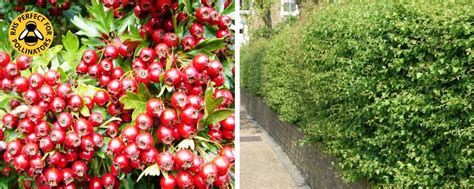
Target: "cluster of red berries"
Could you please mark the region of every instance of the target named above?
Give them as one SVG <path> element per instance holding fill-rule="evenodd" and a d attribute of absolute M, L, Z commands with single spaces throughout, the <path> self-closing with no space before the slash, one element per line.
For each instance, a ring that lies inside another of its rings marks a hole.
<path fill-rule="evenodd" d="M 123 11 L 126 7 L 133 6 L 135 15 L 140 18 L 150 16 L 150 20 L 140 27 L 140 34 L 144 36 L 148 35 L 152 37 L 153 41 L 158 44 L 162 43 L 166 44 L 169 48 L 175 48 L 181 45 L 183 50 L 188 51 L 192 49 L 197 44 L 205 40 L 203 23 L 212 26 L 218 26 L 218 30 L 214 35 L 218 38 L 224 38 L 229 39 L 231 35 L 229 29 L 232 23 L 232 18 L 226 15 L 221 15 L 213 7 L 213 2 L 208 0 L 202 0 L 201 2 L 202 6 L 196 9 L 195 14 L 195 22 L 193 22 L 189 29 L 190 36 L 185 36 L 180 40 L 174 30 L 173 21 L 171 11 L 179 11 L 179 6 L 178 1 L 166 0 L 143 0 L 139 1 L 119 0 L 103 0 L 105 6 L 114 10 L 114 15 L 119 18 L 123 16 Z M 189 17 L 186 12 L 182 11 L 177 14 L 177 24 L 188 21 Z M 226 7 L 231 3 L 227 0 L 224 7 Z"/>
<path fill-rule="evenodd" d="M 29 56 L 19 55 L 13 62 L 9 54 L 0 52 L 0 89 L 14 97 L 9 104 L 11 111 L 2 117 L 3 128 L 0 128 L 0 152 L 6 165 L 1 164 L 3 177 L 15 174 L 22 175 L 23 186 L 31 189 L 35 183 L 40 188 L 74 188 L 78 185 L 88 188 L 119 188 L 120 182 L 118 177 L 141 170 L 156 164 L 163 173 L 160 179 L 160 188 L 209 188 L 210 186 L 225 187 L 230 184 L 231 175 L 230 171 L 234 163 L 233 145 L 235 124 L 235 119 L 232 115 L 214 124 L 204 125 L 199 121 L 205 116 L 206 102 L 204 92 L 210 88 L 214 91 L 212 99 L 223 98 L 222 102 L 214 111 L 233 107 L 234 101 L 232 92 L 224 87 L 225 81 L 224 66 L 217 56 L 208 56 L 204 54 L 187 55 L 182 60 L 177 51 L 189 51 L 198 43 L 204 40 L 204 26 L 217 27 L 216 38 L 230 38 L 229 28 L 232 22 L 230 17 L 220 14 L 214 9 L 212 1 L 203 1 L 192 19 L 183 11 L 179 11 L 178 2 L 168 0 L 158 1 L 146 0 L 142 1 L 104 0 L 105 6 L 113 10 L 117 18 L 127 7 L 134 7 L 136 17 L 151 17 L 140 29 L 142 36 L 149 35 L 153 41 L 150 47 L 144 47 L 134 56 L 135 46 L 125 42 L 118 44 L 116 39 L 105 41 L 106 45 L 95 50 L 85 50 L 80 61 L 75 70 L 79 78 L 86 77 L 98 80 L 96 90 L 89 96 L 77 92 L 81 84 L 74 80 L 64 83 L 59 72 L 54 70 L 22 76 L 20 71 L 29 69 L 32 60 Z M 168 89 L 162 95 L 152 94 L 150 99 L 144 99 L 144 111 L 134 115 L 134 109 L 126 109 L 121 100 L 130 93 L 140 94 L 143 85 L 149 93 L 151 88 L 161 87 Z M 185 148 L 177 147 L 185 139 L 190 140 L 198 146 L 197 140 L 203 140 L 221 149 L 216 152 L 204 152 Z M 172 16 L 177 16 L 179 23 L 195 20 L 187 26 L 190 35 L 180 40 L 174 30 Z M 103 164 L 111 163 L 100 169 L 98 175 L 93 174 L 92 162 L 105 157 Z M 125 71 L 118 63 L 126 59 L 130 60 L 130 71 Z M 4 136 L 6 130 L 17 132 L 17 137 Z M 195 139 L 204 136 L 209 139 Z"/>
<path fill-rule="evenodd" d="M 25 11 L 25 4 L 26 4 L 30 2 L 34 2 L 37 7 L 39 7 L 46 8 L 48 4 L 48 1 L 51 6 L 52 7 L 48 8 L 49 15 L 54 16 L 61 16 L 63 11 L 67 11 L 71 7 L 71 3 L 69 0 L 65 0 L 61 3 L 58 3 L 57 0 L 19 0 L 17 6 L 14 7 L 15 11 L 21 12 Z"/>

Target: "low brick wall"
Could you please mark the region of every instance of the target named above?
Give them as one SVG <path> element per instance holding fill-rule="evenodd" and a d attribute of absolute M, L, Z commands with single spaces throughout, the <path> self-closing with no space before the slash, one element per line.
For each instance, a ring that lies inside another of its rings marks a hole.
<path fill-rule="evenodd" d="M 348 188 L 359 189 L 371 188 L 366 182 L 350 183 L 344 183 L 336 173 L 335 166 L 333 165 L 334 159 L 324 154 L 318 145 L 309 144 L 302 146 L 296 144 L 297 141 L 303 138 L 303 134 L 298 129 L 296 125 L 283 122 L 278 119 L 278 114 L 270 110 L 270 109 L 260 98 L 252 96 L 241 89 L 241 105 L 245 107 L 246 111 L 264 128 L 283 149 L 298 169 L 299 169 L 309 185 L 313 188 L 324 189 L 344 189 Z"/>

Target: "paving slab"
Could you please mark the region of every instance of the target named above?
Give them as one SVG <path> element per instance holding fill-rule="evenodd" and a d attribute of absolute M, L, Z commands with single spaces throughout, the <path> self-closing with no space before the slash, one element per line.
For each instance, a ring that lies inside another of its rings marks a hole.
<path fill-rule="evenodd" d="M 281 148 L 247 113 L 241 109 L 240 132 L 240 187 L 243 189 L 276 189 L 309 188 L 308 186 L 299 172 L 286 155 Z"/>

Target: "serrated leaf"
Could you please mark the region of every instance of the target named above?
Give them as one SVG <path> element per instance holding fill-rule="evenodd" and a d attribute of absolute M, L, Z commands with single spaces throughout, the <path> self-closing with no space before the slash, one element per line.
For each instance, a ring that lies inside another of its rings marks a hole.
<path fill-rule="evenodd" d="M 221 109 L 216 111 L 215 111 L 211 113 L 210 114 L 206 119 L 205 121 L 206 125 L 211 124 L 215 124 L 225 119 L 233 114 L 234 110 L 230 109 Z"/>
<path fill-rule="evenodd" d="M 99 32 L 93 25 L 90 21 L 86 20 L 80 16 L 75 16 L 72 21 L 73 24 L 81 30 L 76 33 L 78 35 L 85 35 L 91 37 L 101 37 L 100 33 Z"/>
<path fill-rule="evenodd" d="M 188 52 L 188 54 L 193 55 L 200 54 L 198 53 L 212 54 L 213 51 L 219 50 L 225 47 L 226 44 L 225 39 L 215 38 L 211 39 L 208 39 L 199 43 L 194 47 L 192 51 Z"/>
<path fill-rule="evenodd" d="M 86 107 L 88 106 L 83 105 L 81 109 L 80 110 L 80 114 L 86 117 L 88 117 L 90 114 L 90 112 L 88 108 Z"/>
<path fill-rule="evenodd" d="M 160 169 L 156 163 L 152 165 L 151 165 L 144 170 L 139 176 L 136 182 L 137 182 L 144 176 L 159 176 L 160 174 Z"/>
<path fill-rule="evenodd" d="M 67 51 L 72 51 L 74 52 L 78 50 L 79 48 L 79 40 L 77 36 L 72 33 L 73 32 L 68 31 L 68 33 L 64 36 L 62 38 L 62 43 L 64 47 Z"/>
<path fill-rule="evenodd" d="M 76 88 L 74 92 L 79 95 L 82 96 L 86 96 L 93 97 L 96 91 L 101 89 L 91 85 L 83 84 L 79 84 L 77 88 Z"/>
<path fill-rule="evenodd" d="M 185 149 L 190 148 L 188 149 L 194 150 L 195 146 L 194 140 L 190 139 L 185 139 L 181 141 L 177 146 L 178 150 L 181 149 Z"/>
<path fill-rule="evenodd" d="M 123 105 L 124 103 L 124 109 L 133 109 L 132 119 L 135 119 L 138 114 L 143 113 L 146 111 L 146 105 L 147 99 L 145 99 L 141 97 L 137 94 L 132 92 L 127 92 L 127 94 L 120 99 L 120 101 Z"/>
<path fill-rule="evenodd" d="M 81 38 L 81 42 L 85 45 L 96 47 L 94 46 L 105 46 L 105 43 L 96 38 Z"/>
<path fill-rule="evenodd" d="M 137 18 L 133 12 L 130 12 L 130 13 L 121 19 L 117 22 L 119 26 L 118 25 L 117 31 L 120 35 L 121 34 L 125 31 L 131 29 L 129 28 L 134 26 L 133 25 L 135 22 Z"/>

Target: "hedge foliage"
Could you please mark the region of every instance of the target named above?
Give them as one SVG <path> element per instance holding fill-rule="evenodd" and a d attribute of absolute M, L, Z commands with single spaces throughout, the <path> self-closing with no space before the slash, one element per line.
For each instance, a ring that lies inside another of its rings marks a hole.
<path fill-rule="evenodd" d="M 320 6 L 299 21 L 286 27 L 284 31 L 268 40 L 254 40 L 241 50 L 242 86 L 252 94 L 262 96 L 269 105 L 278 112 L 283 120 L 297 123 L 312 141 L 322 142 L 329 153 L 339 159 L 343 178 L 352 181 L 365 178 L 376 185 L 406 187 L 474 186 L 474 51 L 474 11 L 472 4 L 426 3 L 386 3 L 375 3 Z"/>

